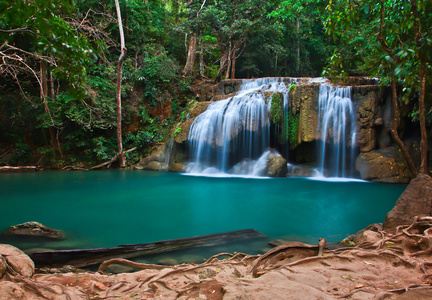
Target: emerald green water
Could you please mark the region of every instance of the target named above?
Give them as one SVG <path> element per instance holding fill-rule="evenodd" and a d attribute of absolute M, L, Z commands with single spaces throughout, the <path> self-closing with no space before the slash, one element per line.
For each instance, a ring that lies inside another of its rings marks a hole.
<path fill-rule="evenodd" d="M 66 241 L 59 243 L 52 242 L 44 247 L 51 248 L 80 248 L 116 246 L 122 244 L 143 243 L 229 231 L 253 228 L 274 238 L 286 237 L 316 244 L 318 238 L 325 237 L 330 242 L 336 242 L 372 223 L 382 222 L 387 212 L 391 209 L 406 186 L 359 182 L 331 182 L 297 178 L 256 179 L 248 178 L 213 178 L 188 176 L 172 173 L 141 171 L 98 171 L 50 172 L 44 172 L 0 174 L 1 206 L 0 231 L 6 230 L 9 226 L 29 221 L 38 221 L 52 228 L 64 230 L 69 237 Z M 39 245 L 25 244 L 20 247 L 43 247 Z M 8 240 L 2 235 L 0 242 L 17 242 Z"/>

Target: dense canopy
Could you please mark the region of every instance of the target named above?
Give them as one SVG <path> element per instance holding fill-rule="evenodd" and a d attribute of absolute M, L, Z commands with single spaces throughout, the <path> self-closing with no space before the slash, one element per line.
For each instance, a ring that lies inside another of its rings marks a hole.
<path fill-rule="evenodd" d="M 287 0 L 259 1 L 255 0 L 188 0 L 182 1 L 160 0 L 120 0 L 120 5 L 127 52 L 121 76 L 122 116 L 124 150 L 136 147 L 141 150 L 127 153 L 128 164 L 133 164 L 154 144 L 167 139 L 176 120 L 183 117 L 195 98 L 190 88 L 205 79 L 213 82 L 231 78 L 251 78 L 271 76 L 321 76 L 342 79 L 348 75 L 379 76 L 383 83 L 396 82 L 398 98 L 412 103 L 410 113 L 412 120 L 420 120 L 423 127 L 431 123 L 430 101 L 432 29 L 431 0 L 413 1 Z M 68 165 L 91 166 L 112 158 L 116 153 L 116 66 L 121 51 L 119 29 L 114 1 L 76 0 L 5 0 L 0 3 L 0 154 L 0 165 L 17 165 L 34 164 L 59 167 Z"/>

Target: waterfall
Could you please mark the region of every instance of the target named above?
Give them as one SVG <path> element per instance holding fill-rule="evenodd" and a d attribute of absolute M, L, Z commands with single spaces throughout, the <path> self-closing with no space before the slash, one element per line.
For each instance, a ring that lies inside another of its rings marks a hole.
<path fill-rule="evenodd" d="M 320 163 L 319 170 L 322 175 L 333 177 L 350 177 L 354 175 L 354 157 L 356 134 L 356 123 L 354 110 L 351 98 L 352 88 L 348 87 L 342 88 L 330 86 L 326 84 L 321 84 L 319 92 L 319 134 L 321 138 L 320 156 L 319 163 Z"/>
<path fill-rule="evenodd" d="M 247 175 L 257 173 L 253 166 L 258 163 L 262 164 L 259 158 L 264 155 L 270 144 L 270 137 L 269 112 L 271 101 L 266 99 L 265 92 L 287 92 L 287 86 L 278 78 L 264 78 L 256 80 L 243 80 L 240 90 L 234 97 L 212 103 L 207 110 L 195 119 L 188 133 L 188 143 L 192 161 L 187 168 L 189 173 L 230 173 Z"/>
<path fill-rule="evenodd" d="M 299 85 L 312 83 L 319 84 L 318 115 L 319 123 L 317 136 L 318 142 L 322 141 L 317 160 L 318 170 L 321 176 L 340 177 L 352 177 L 354 172 L 354 155 L 356 135 L 356 123 L 353 105 L 351 101 L 351 87 L 339 88 L 330 86 L 324 79 L 310 79 L 306 81 L 294 78 L 262 78 L 254 80 L 243 80 L 240 88 L 236 95 L 228 99 L 214 102 L 209 105 L 206 111 L 195 118 L 189 130 L 187 144 L 190 154 L 190 161 L 186 168 L 188 173 L 203 174 L 233 174 L 255 176 L 263 175 L 266 171 L 268 159 L 271 147 L 275 147 L 290 163 L 295 163 L 297 149 L 291 149 L 289 141 L 289 123 L 291 105 L 287 86 L 293 82 Z M 274 107 L 274 111 L 282 111 L 283 118 L 273 116 L 272 103 L 275 93 L 279 93 L 278 105 L 282 105 L 279 110 Z M 310 165 L 300 173 L 305 174 L 313 173 Z M 270 124 L 270 112 L 272 112 L 272 124 Z"/>

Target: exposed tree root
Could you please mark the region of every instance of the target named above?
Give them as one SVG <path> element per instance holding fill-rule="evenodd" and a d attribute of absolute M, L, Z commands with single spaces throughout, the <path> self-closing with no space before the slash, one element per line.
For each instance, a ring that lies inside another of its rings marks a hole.
<path fill-rule="evenodd" d="M 124 259 L 111 259 L 109 260 L 104 262 L 99 266 L 98 271 L 100 273 L 104 272 L 110 265 L 114 264 L 118 264 L 123 265 L 142 270 L 149 269 L 154 269 L 159 270 L 170 267 L 168 266 L 157 265 L 151 264 L 139 263 Z"/>
<path fill-rule="evenodd" d="M 124 259 L 115 259 L 107 261 L 100 265 L 98 273 L 70 273 L 55 275 L 38 275 L 32 278 L 24 278 L 9 266 L 1 280 L 8 280 L 21 284 L 25 294 L 31 299 L 115 299 L 120 297 L 142 299 L 221 299 L 225 295 L 232 300 L 241 297 L 248 299 L 285 299 L 289 298 L 310 299 L 328 298 L 333 299 L 384 299 L 415 290 L 420 290 L 428 296 L 432 294 L 432 285 L 432 218 L 417 217 L 411 225 L 399 226 L 395 235 L 379 230 L 365 235 L 374 238 L 354 247 L 329 250 L 325 248 L 326 242 L 323 238 L 318 245 L 311 245 L 295 242 L 284 243 L 262 255 L 256 255 L 221 253 L 211 257 L 201 264 L 187 264 L 168 266 L 135 263 Z M 139 269 L 138 273 L 107 275 L 102 273 L 112 264 L 120 264 Z"/>

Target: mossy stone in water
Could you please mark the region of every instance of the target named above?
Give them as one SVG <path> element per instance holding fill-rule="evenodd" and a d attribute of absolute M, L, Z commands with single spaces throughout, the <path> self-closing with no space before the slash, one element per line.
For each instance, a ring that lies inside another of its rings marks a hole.
<path fill-rule="evenodd" d="M 20 235 L 51 238 L 56 239 L 63 239 L 65 236 L 61 231 L 50 228 L 40 223 L 32 221 L 33 222 L 27 222 L 13 226 L 10 226 L 5 232 L 5 234 Z"/>

